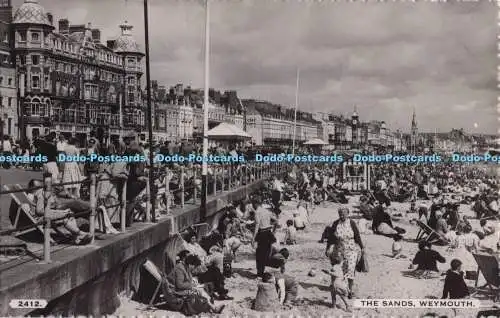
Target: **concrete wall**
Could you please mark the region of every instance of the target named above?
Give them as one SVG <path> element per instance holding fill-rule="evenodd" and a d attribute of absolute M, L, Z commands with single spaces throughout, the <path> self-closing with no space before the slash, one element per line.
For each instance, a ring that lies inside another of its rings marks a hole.
<path fill-rule="evenodd" d="M 96 241 L 95 246 L 81 247 L 70 247 L 58 250 L 52 254 L 53 262 L 49 264 L 41 264 L 33 261 L 5 271 L 0 272 L 0 316 L 45 315 L 51 314 L 64 316 L 81 315 L 92 315 L 96 316 L 113 313 L 119 306 L 118 294 L 123 291 L 128 292 L 137 290 L 140 283 L 140 268 L 146 259 L 153 261 L 159 269 L 163 269 L 165 262 L 165 249 L 172 234 L 199 221 L 199 206 L 194 206 L 183 211 L 173 211 L 173 216 L 155 223 L 135 223 L 126 233 L 109 238 L 103 241 Z M 226 202 L 243 199 L 261 185 L 261 181 L 230 192 L 226 192 L 209 198 L 207 216 L 208 222 L 212 222 L 219 211 L 224 207 Z M 9 305 L 10 299 L 49 299 L 49 305 L 45 310 L 32 312 L 28 310 L 11 309 Z"/>

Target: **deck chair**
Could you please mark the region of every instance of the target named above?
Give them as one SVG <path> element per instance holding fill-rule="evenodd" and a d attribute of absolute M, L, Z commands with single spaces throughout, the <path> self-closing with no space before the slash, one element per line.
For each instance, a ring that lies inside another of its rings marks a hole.
<path fill-rule="evenodd" d="M 445 237 L 434 230 L 426 224 L 419 220 L 415 220 L 415 222 L 419 227 L 419 231 L 417 234 L 416 241 L 418 241 L 423 240 L 428 241 L 434 238 L 438 238 L 444 241 L 447 241 L 446 237 Z"/>
<path fill-rule="evenodd" d="M 15 193 L 9 193 L 12 199 L 9 211 L 9 218 L 11 222 L 15 229 L 19 229 L 19 231 L 15 232 L 14 236 L 18 237 L 29 233 L 36 232 L 43 237 L 44 231 L 41 225 L 30 227 L 29 226 L 36 224 L 41 218 L 31 213 L 31 211 L 26 208 L 25 204 L 31 205 L 31 202 L 25 192 L 17 192 Z M 16 190 L 23 190 L 22 186 L 18 184 L 12 185 L 4 185 L 3 189 L 7 191 Z M 51 237 L 51 243 L 55 243 L 55 242 Z"/>
<path fill-rule="evenodd" d="M 479 276 L 479 272 L 481 272 L 486 281 L 486 284 L 489 288 L 490 292 L 494 294 L 494 301 L 498 301 L 500 294 L 499 296 L 500 288 L 499 265 L 497 260 L 494 256 L 485 254 L 473 254 L 474 257 L 478 265 L 477 276 L 475 284 L 475 287 L 477 287 Z M 473 293 L 477 294 L 478 292 Z"/>
<path fill-rule="evenodd" d="M 156 286 L 154 291 L 148 303 L 149 306 L 158 305 L 162 304 L 160 303 L 155 303 L 155 301 L 159 296 L 160 291 L 162 287 L 163 281 L 164 283 L 163 277 L 161 273 L 155 264 L 148 259 L 142 266 L 155 280 L 157 285 Z"/>

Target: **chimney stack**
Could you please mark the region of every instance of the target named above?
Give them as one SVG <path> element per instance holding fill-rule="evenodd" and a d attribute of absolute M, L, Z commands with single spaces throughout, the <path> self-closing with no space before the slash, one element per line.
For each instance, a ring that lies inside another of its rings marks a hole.
<path fill-rule="evenodd" d="M 69 34 L 69 23 L 68 19 L 60 19 L 58 23 L 59 31 L 60 34 Z"/>

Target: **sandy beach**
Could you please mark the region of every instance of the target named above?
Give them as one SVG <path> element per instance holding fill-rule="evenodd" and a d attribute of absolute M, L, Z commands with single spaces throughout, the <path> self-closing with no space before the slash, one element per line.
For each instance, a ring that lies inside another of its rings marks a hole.
<path fill-rule="evenodd" d="M 244 246 L 240 249 L 237 262 L 233 265 L 234 277 L 226 280 L 227 287 L 234 298 L 232 301 L 225 301 L 226 307 L 220 316 L 227 317 L 273 317 L 279 315 L 283 317 L 338 317 L 342 316 L 371 317 L 421 317 L 429 313 L 450 317 L 475 317 L 479 310 L 459 310 L 455 312 L 450 309 L 361 309 L 353 308 L 352 313 L 344 312 L 341 301 L 337 301 L 337 309 L 330 308 L 331 301 L 328 289 L 330 278 L 320 270 L 329 268 L 329 263 L 325 256 L 325 244 L 317 243 L 325 226 L 331 224 L 337 217 L 338 204 L 326 203 L 327 204 L 315 207 L 311 217 L 311 226 L 305 231 L 299 233 L 298 245 L 289 246 L 290 258 L 286 266 L 286 272 L 295 277 L 299 281 L 301 288 L 299 292 L 302 299 L 298 305 L 291 308 L 283 308 L 280 312 L 264 313 L 251 310 L 251 304 L 256 294 L 257 284 L 255 268 L 254 251 L 250 246 Z M 403 276 L 418 249 L 417 244 L 410 241 L 417 236 L 417 228 L 408 221 L 416 216 L 410 215 L 394 223 L 408 231 L 403 242 L 404 253 L 407 259 L 394 259 L 390 256 L 392 239 L 375 235 L 369 231 L 362 235 L 369 266 L 369 273 L 357 273 L 354 290 L 356 298 L 374 298 L 428 299 L 441 298 L 444 276 L 434 279 L 417 279 Z M 120 316 L 152 316 L 185 317 L 178 313 L 163 310 L 147 309 L 145 305 L 122 298 L 122 304 L 114 314 Z M 291 218 L 296 202 L 286 202 L 280 217 L 280 225 L 284 225 L 287 219 Z M 454 256 L 443 247 L 433 247 L 446 258 L 447 262 L 439 265 L 439 270 L 445 272 L 449 267 L 449 263 Z M 409 204 L 393 203 L 391 209 L 402 211 L 408 210 Z M 348 205 L 352 212 L 358 201 L 358 197 L 351 197 Z M 481 307 L 487 307 L 493 303 L 481 295 Z M 468 215 L 472 214 L 469 206 L 462 205 L 459 211 Z M 316 269 L 316 276 L 309 278 L 308 273 L 312 268 Z M 474 281 L 467 280 L 469 287 L 474 287 Z M 473 227 L 478 228 L 477 220 L 472 220 Z M 351 213 L 352 217 L 356 219 L 356 213 Z"/>

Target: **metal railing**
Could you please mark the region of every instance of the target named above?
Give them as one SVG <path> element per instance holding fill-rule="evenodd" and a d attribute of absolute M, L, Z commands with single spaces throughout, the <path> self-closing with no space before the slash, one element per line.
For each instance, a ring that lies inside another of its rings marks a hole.
<path fill-rule="evenodd" d="M 103 177 L 103 174 L 91 173 L 89 177 L 83 181 L 52 184 L 52 175 L 44 175 L 43 186 L 0 191 L 0 195 L 31 192 L 43 189 L 44 205 L 44 210 L 39 220 L 34 216 L 35 222 L 27 226 L 0 231 L 0 236 L 11 235 L 30 229 L 43 226 L 43 263 L 51 263 L 51 233 L 55 222 L 72 217 L 89 217 L 89 234 L 91 238 L 90 244 L 94 243 L 96 228 L 96 220 L 99 210 L 103 213 L 107 213 L 107 209 L 120 208 L 120 232 L 126 233 L 127 209 L 127 183 L 124 178 L 108 177 Z M 146 194 L 136 199 L 146 203 L 146 211 L 144 218 L 147 223 L 152 219 L 151 210 L 151 203 L 160 204 L 163 199 L 165 208 L 159 210 L 165 216 L 171 215 L 171 208 L 176 205 L 183 209 L 188 204 L 196 205 L 201 188 L 197 182 L 198 178 L 201 174 L 201 167 L 197 165 L 191 167 L 181 166 L 174 168 L 166 166 L 158 167 L 154 170 L 155 176 L 155 194 L 150 192 L 149 180 L 147 176 L 150 171 L 146 170 L 145 189 L 141 192 Z M 207 197 L 225 193 L 237 188 L 248 185 L 287 171 L 290 166 L 284 163 L 266 163 L 248 162 L 243 164 L 231 164 L 209 165 L 209 181 L 207 185 Z M 46 204 L 54 188 L 77 184 L 90 187 L 88 188 L 90 207 L 90 211 L 76 214 L 72 213 L 56 218 L 50 216 L 51 207 Z M 123 185 L 119 198 L 119 203 L 106 206 L 99 203 L 98 184 L 105 181 L 122 181 Z M 177 189 L 171 189 L 172 183 L 177 184 Z M 17 213 L 21 213 L 22 206 L 19 206 Z M 153 194 L 155 200 L 150 200 Z"/>

